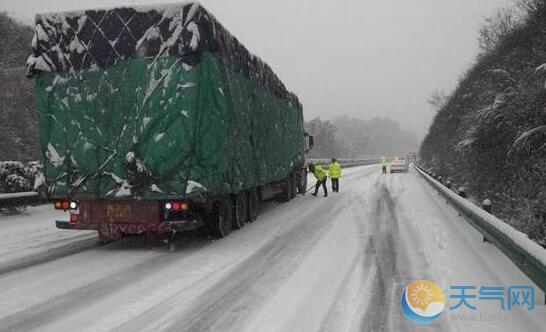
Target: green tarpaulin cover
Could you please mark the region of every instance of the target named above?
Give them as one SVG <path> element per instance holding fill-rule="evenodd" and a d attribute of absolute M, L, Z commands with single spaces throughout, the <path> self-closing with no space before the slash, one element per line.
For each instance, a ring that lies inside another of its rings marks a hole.
<path fill-rule="evenodd" d="M 294 95 L 288 92 L 269 67 L 250 54 L 199 5 L 191 3 L 160 8 L 133 9 L 129 8 L 38 16 L 34 55 L 29 60 L 30 72 L 36 74 L 36 96 L 46 184 L 52 197 L 99 198 L 115 197 L 119 198 L 136 197 L 155 199 L 204 196 L 219 193 L 235 193 L 282 179 L 304 163 L 303 126 L 301 106 Z M 104 22 L 114 17 L 141 21 L 139 36 L 128 26 L 120 33 L 113 23 Z M 94 33 L 103 35 L 100 40 L 85 31 L 88 20 L 100 21 L 103 26 L 94 24 Z M 122 40 L 125 29 L 132 31 L 133 39 Z M 104 39 L 109 39 L 110 50 L 98 42 Z M 116 30 L 115 37 L 107 38 L 111 29 Z M 125 51 L 118 45 L 125 41 Z M 147 21 L 141 17 L 155 17 Z"/>

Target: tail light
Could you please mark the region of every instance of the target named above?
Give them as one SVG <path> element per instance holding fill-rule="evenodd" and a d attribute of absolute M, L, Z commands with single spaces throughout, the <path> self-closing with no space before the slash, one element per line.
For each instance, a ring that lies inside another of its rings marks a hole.
<path fill-rule="evenodd" d="M 79 221 L 79 215 L 77 214 L 71 214 L 70 217 L 70 222 L 73 223 L 78 223 Z"/>
<path fill-rule="evenodd" d="M 164 206 L 165 210 L 170 211 L 185 211 L 189 209 L 189 205 L 187 202 L 179 201 L 168 201 L 170 202 L 165 202 Z"/>
<path fill-rule="evenodd" d="M 78 202 L 74 201 L 62 200 L 57 200 L 59 201 L 55 201 L 54 204 L 55 209 L 60 210 L 77 210 L 79 205 Z"/>

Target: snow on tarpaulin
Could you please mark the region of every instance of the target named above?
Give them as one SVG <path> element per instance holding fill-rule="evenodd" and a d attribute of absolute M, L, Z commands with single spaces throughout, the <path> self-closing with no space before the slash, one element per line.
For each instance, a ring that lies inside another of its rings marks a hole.
<path fill-rule="evenodd" d="M 36 15 L 36 46 L 33 54 L 29 58 L 29 76 L 41 71 L 75 71 L 97 67 L 103 69 L 124 59 L 147 57 L 175 56 L 182 58 L 185 65 L 190 65 L 197 60 L 200 52 L 213 52 L 234 69 L 258 81 L 269 89 L 273 89 L 280 97 L 289 99 L 295 105 L 301 108 L 297 97 L 288 91 L 268 65 L 252 54 L 199 4 L 194 2 L 187 3 L 147 6 L 122 7 L 118 8 L 43 14 Z M 45 64 L 43 68 L 34 67 L 35 63 Z"/>
<path fill-rule="evenodd" d="M 284 178 L 304 161 L 303 143 L 303 128 L 302 107 L 295 95 L 289 92 L 268 65 L 250 53 L 199 4 L 187 3 L 164 6 L 120 8 L 36 15 L 37 28 L 33 54 L 29 59 L 28 74 L 36 76 L 36 99 L 39 116 L 40 140 L 43 148 L 44 172 L 52 197 L 140 197 L 156 199 L 238 192 Z"/>

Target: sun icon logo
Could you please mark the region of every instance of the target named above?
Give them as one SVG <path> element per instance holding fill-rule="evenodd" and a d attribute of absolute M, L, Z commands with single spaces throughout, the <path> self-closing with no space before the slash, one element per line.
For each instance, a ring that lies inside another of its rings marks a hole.
<path fill-rule="evenodd" d="M 411 297 L 413 301 L 411 301 L 421 306 L 429 306 L 427 305 L 431 302 L 433 295 L 432 291 L 427 285 L 419 283 L 417 287 L 412 290 Z"/>
<path fill-rule="evenodd" d="M 443 292 L 439 286 L 432 282 L 425 280 L 419 280 L 414 282 L 413 282 L 405 288 L 402 295 L 401 304 L 404 314 L 413 321 L 422 324 L 428 324 L 435 320 L 439 317 L 445 306 L 445 298 Z"/>

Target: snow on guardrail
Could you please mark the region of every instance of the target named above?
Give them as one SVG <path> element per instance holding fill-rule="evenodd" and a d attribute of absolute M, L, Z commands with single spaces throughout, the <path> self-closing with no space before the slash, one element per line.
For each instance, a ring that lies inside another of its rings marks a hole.
<path fill-rule="evenodd" d="M 29 192 L 22 192 L 10 193 L 6 193 L 0 194 L 0 200 L 4 200 L 22 198 L 27 198 L 34 197 L 38 195 L 36 192 L 31 192 L 33 191 Z"/>
<path fill-rule="evenodd" d="M 527 235 L 515 229 L 503 221 L 487 212 L 466 199 L 458 195 L 450 189 L 434 179 L 416 164 L 415 169 L 438 191 L 460 212 L 464 215 L 467 220 L 479 231 L 483 234 L 484 238 L 496 246 L 518 266 L 521 270 L 543 290 L 546 291 L 546 250 L 535 242 L 530 239 Z"/>

